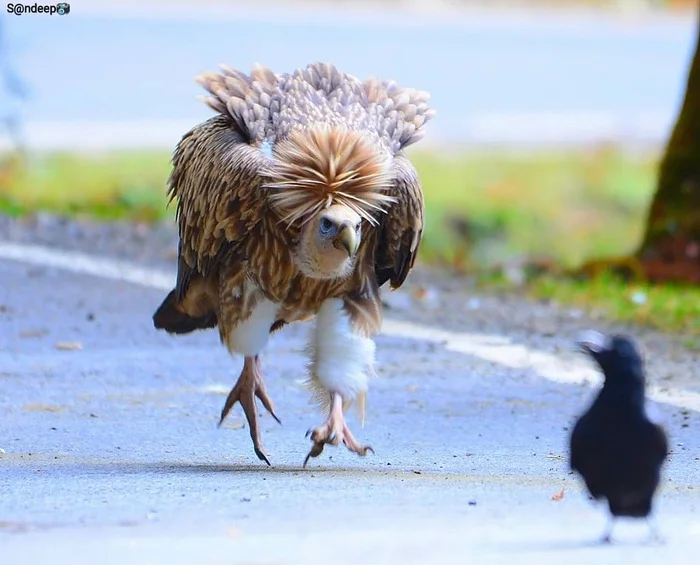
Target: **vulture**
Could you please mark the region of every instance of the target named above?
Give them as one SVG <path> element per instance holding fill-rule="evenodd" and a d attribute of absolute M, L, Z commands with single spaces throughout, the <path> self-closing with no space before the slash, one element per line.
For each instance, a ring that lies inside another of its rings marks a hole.
<path fill-rule="evenodd" d="M 355 439 L 344 417 L 353 404 L 364 422 L 365 399 L 374 370 L 375 344 L 372 337 L 381 330 L 382 312 L 379 289 L 388 282 L 392 290 L 401 286 L 414 265 L 424 227 L 424 202 L 419 175 L 403 150 L 423 137 L 425 123 L 434 116 L 427 92 L 399 86 L 396 82 L 370 78 L 362 81 L 326 63 L 314 63 L 286 75 L 256 64 L 249 74 L 222 65 L 219 72 L 206 72 L 195 79 L 209 94 L 202 99 L 216 114 L 183 135 L 174 152 L 168 186 L 169 201 L 177 200 L 176 220 L 179 228 L 178 263 L 175 286 L 152 316 L 155 327 L 174 335 L 218 327 L 221 342 L 231 355 L 243 356 L 243 368 L 222 409 L 219 426 L 237 401 L 242 405 L 257 458 L 271 465 L 260 438 L 255 399 L 280 423 L 265 386 L 260 355 L 272 333 L 293 322 L 316 320 L 309 344 L 308 389 L 326 416 L 324 423 L 306 432 L 313 444 L 303 464 L 322 453 L 325 445 L 343 445 L 362 457 L 373 449 Z"/>

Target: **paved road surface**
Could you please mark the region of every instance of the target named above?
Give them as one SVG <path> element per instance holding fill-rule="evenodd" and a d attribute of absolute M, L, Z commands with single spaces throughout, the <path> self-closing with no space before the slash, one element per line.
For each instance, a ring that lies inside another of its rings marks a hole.
<path fill-rule="evenodd" d="M 372 444 L 377 454 L 360 460 L 341 449 L 329 449 L 306 470 L 300 468 L 309 443 L 303 432 L 319 420 L 299 382 L 303 375 L 305 325 L 289 329 L 274 340 L 264 360 L 269 388 L 284 423 L 281 427 L 263 414 L 264 441 L 274 466 L 268 469 L 255 459 L 239 409 L 224 428 L 216 429 L 216 417 L 239 364 L 226 356 L 213 332 L 176 339 L 153 331 L 149 315 L 163 296 L 157 276 L 143 285 L 19 262 L 0 259 L 0 445 L 7 452 L 0 459 L 0 547 L 4 563 L 103 564 L 324 564 L 527 563 L 619 563 L 623 557 L 635 563 L 686 563 L 700 548 L 697 413 L 666 404 L 674 451 L 658 506 L 658 518 L 668 543 L 658 548 L 638 543 L 647 535 L 644 525 L 620 524 L 620 544 L 606 549 L 591 544 L 602 531 L 605 516 L 585 498 L 577 481 L 565 471 L 564 448 L 570 420 L 592 396 L 589 388 L 546 379 L 527 361 L 506 346 L 488 362 L 483 352 L 517 338 L 496 335 L 466 336 L 468 355 L 401 331 L 401 308 L 392 311 L 387 333 L 378 338 L 379 378 L 372 386 L 365 429 L 355 426 L 358 437 Z M 80 341 L 83 350 L 57 351 L 56 342 Z M 564 344 L 557 356 L 568 364 L 574 360 Z M 538 337 L 547 350 L 562 337 Z M 693 398 L 678 392 L 676 405 Z M 664 381 L 667 393 L 675 383 Z M 114 277 L 104 266 L 101 274 Z"/>
<path fill-rule="evenodd" d="M 192 77 L 223 62 L 247 70 L 256 61 L 285 72 L 317 60 L 329 60 L 356 76 L 380 75 L 430 91 L 439 115 L 431 129 L 431 138 L 458 142 L 583 141 L 607 137 L 657 143 L 665 139 L 678 105 L 695 36 L 695 20 L 691 17 L 670 17 L 611 19 L 600 16 L 575 17 L 506 17 L 485 11 L 446 16 L 377 13 L 356 15 L 348 12 L 321 8 L 268 11 L 253 7 L 226 12 L 189 9 L 151 15 L 85 13 L 77 3 L 69 16 L 2 15 L 7 30 L 11 59 L 22 72 L 33 93 L 24 110 L 30 141 L 37 145 L 100 145 L 109 135 L 122 144 L 157 144 L 171 146 L 185 128 L 211 114 L 195 97 L 201 93 Z M 89 135 L 82 128 L 93 125 Z"/>

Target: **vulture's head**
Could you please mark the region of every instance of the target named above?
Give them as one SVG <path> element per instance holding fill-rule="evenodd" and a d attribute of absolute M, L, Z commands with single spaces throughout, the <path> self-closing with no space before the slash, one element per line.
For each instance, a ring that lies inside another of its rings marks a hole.
<path fill-rule="evenodd" d="M 387 194 L 393 183 L 391 166 L 392 158 L 378 143 L 362 132 L 336 127 L 323 127 L 295 130 L 285 139 L 277 144 L 272 153 L 272 165 L 266 175 L 271 179 L 265 186 L 272 191 L 271 202 L 282 223 L 297 233 L 292 256 L 297 266 L 303 274 L 311 278 L 328 279 L 349 276 L 365 249 L 362 245 L 364 234 L 379 223 L 388 206 L 395 200 Z"/>
<path fill-rule="evenodd" d="M 324 278 L 344 276 L 350 273 L 354 267 L 361 240 L 362 230 L 362 218 L 355 211 L 341 204 L 336 204 L 324 209 L 303 226 L 299 240 L 299 247 L 294 255 L 299 267 L 305 275 L 317 278 Z"/>

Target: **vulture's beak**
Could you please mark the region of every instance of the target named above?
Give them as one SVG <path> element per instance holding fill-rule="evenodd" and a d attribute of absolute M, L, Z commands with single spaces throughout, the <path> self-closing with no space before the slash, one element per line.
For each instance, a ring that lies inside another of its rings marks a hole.
<path fill-rule="evenodd" d="M 344 249 L 347 253 L 349 257 L 353 257 L 356 253 L 359 246 L 359 238 L 353 226 L 349 224 L 344 224 L 341 229 L 336 238 L 336 247 Z"/>

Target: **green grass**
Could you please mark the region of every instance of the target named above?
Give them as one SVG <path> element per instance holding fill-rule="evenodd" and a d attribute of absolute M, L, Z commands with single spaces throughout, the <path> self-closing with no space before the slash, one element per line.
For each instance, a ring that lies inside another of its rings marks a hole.
<path fill-rule="evenodd" d="M 484 267 L 521 254 L 545 256 L 568 267 L 575 266 L 590 257 L 625 254 L 632 250 L 641 236 L 647 207 L 653 193 L 656 170 L 656 155 L 627 155 L 614 149 L 601 149 L 584 152 L 509 153 L 470 153 L 450 156 L 416 153 L 413 157 L 422 179 L 426 196 L 427 223 L 425 237 L 424 259 Z M 471 223 L 471 237 L 461 237 L 458 225 L 466 219 Z"/>
<path fill-rule="evenodd" d="M 539 256 L 570 268 L 587 259 L 628 254 L 639 241 L 656 177 L 656 155 L 625 154 L 611 147 L 581 152 L 506 153 L 502 152 L 463 152 L 458 154 L 412 151 L 411 156 L 421 176 L 425 192 L 427 222 L 420 260 L 424 263 L 453 267 L 459 270 L 481 270 L 517 256 Z M 85 156 L 66 154 L 33 155 L 20 166 L 7 161 L 0 171 L 0 211 L 17 215 L 41 209 L 71 215 L 85 215 L 106 219 L 123 218 L 150 221 L 173 218 L 174 208 L 166 209 L 165 185 L 170 168 L 169 152 L 125 152 Z M 604 275 L 586 283 L 549 276 L 532 279 L 524 289 L 531 296 L 584 307 L 607 318 L 653 326 L 664 330 L 685 332 L 695 340 L 700 332 L 700 289 L 635 286 Z"/>
<path fill-rule="evenodd" d="M 688 348 L 700 351 L 700 288 L 668 285 L 631 284 L 609 275 L 601 275 L 592 280 L 586 281 L 577 281 L 547 276 L 543 276 L 533 279 L 529 284 L 527 290 L 531 297 L 552 300 L 558 303 L 578 306 L 597 317 L 641 325 L 686 336 L 685 344 Z"/>
<path fill-rule="evenodd" d="M 609 148 L 581 153 L 570 152 L 531 154 L 465 152 L 453 155 L 415 151 L 411 155 L 421 176 L 425 192 L 427 221 L 422 257 L 426 261 L 462 266 L 487 266 L 518 254 L 544 254 L 565 265 L 572 266 L 591 256 L 622 254 L 630 250 L 640 237 L 646 208 L 654 188 L 655 156 L 630 156 Z M 40 209 L 66 214 L 87 214 L 104 219 L 133 218 L 147 221 L 171 217 L 173 209 L 166 210 L 165 186 L 170 167 L 170 154 L 166 152 L 124 152 L 99 155 L 46 154 L 32 156 L 21 166 L 0 168 L 0 210 L 17 214 Z M 467 234 L 463 227 L 469 222 Z"/>
<path fill-rule="evenodd" d="M 172 215 L 166 209 L 165 184 L 170 168 L 170 156 L 167 152 L 153 153 L 118 152 L 101 155 L 84 155 L 60 153 L 30 156 L 27 161 L 19 165 L 10 160 L 0 171 L 0 211 L 17 215 L 37 210 L 43 210 L 70 215 L 87 215 L 103 219 L 131 218 L 141 220 L 152 221 Z"/>

